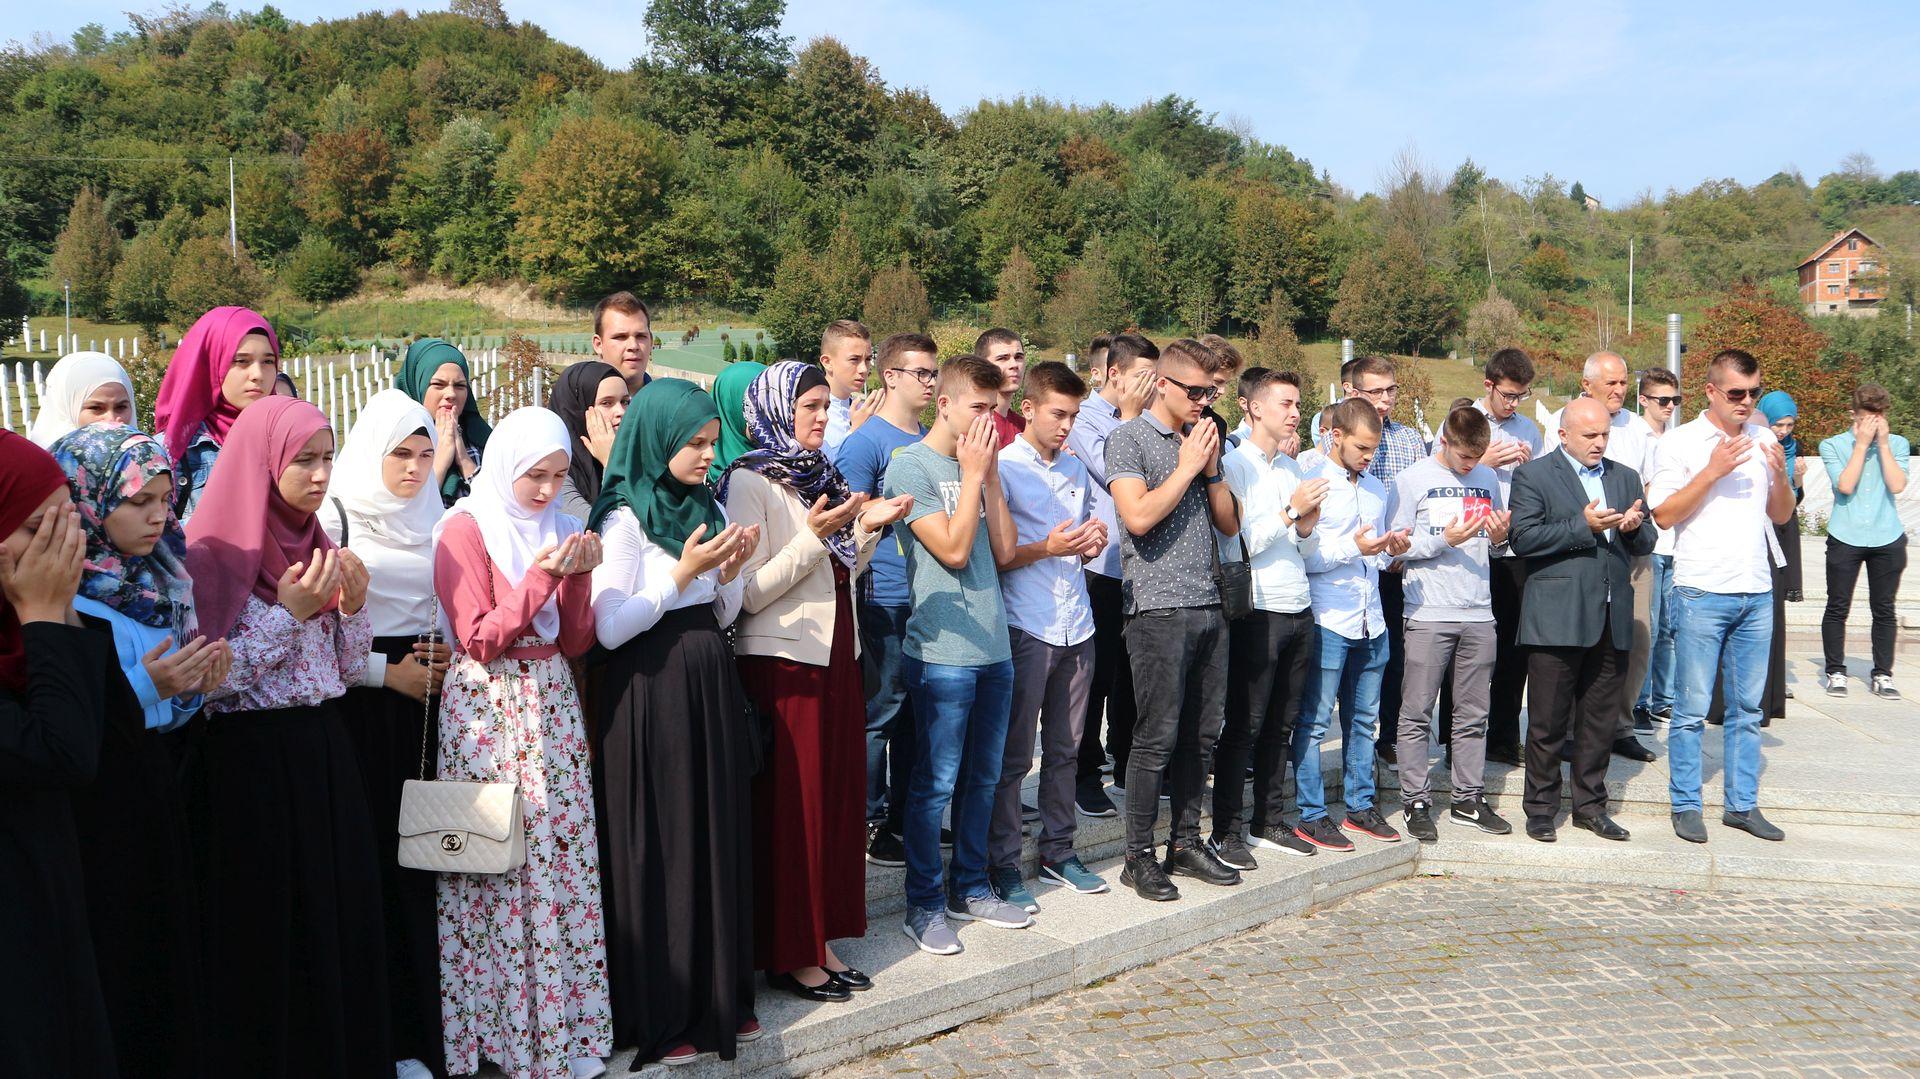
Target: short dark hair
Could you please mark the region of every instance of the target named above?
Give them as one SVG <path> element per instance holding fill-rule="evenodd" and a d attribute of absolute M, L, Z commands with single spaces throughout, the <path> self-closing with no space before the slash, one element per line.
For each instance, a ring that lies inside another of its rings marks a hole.
<path fill-rule="evenodd" d="M 1708 366 L 1707 377 L 1709 382 L 1718 385 L 1717 378 L 1721 373 L 1730 370 L 1741 376 L 1751 376 L 1758 372 L 1759 364 L 1756 358 L 1746 351 L 1738 349 L 1724 349 L 1714 355 Z"/>
<path fill-rule="evenodd" d="M 1092 357 L 1109 349 L 1112 339 L 1110 335 L 1102 334 L 1094 336 L 1088 346 L 1088 356 Z"/>
<path fill-rule="evenodd" d="M 1023 346 L 1022 338 L 1017 332 L 1001 327 L 994 327 L 979 335 L 973 347 L 973 354 L 978 357 L 985 358 L 991 348 L 997 345 L 1010 344 Z"/>
<path fill-rule="evenodd" d="M 1378 375 L 1393 377 L 1396 373 L 1396 367 L 1393 361 L 1382 356 L 1369 354 L 1356 357 L 1347 371 L 1343 372 L 1343 381 L 1351 383 L 1361 375 Z"/>
<path fill-rule="evenodd" d="M 1535 367 L 1529 355 L 1518 347 L 1507 347 L 1495 351 L 1486 364 L 1484 378 L 1495 384 L 1505 381 L 1528 385 L 1536 378 Z"/>
<path fill-rule="evenodd" d="M 999 368 L 986 360 L 971 354 L 963 354 L 952 357 L 941 366 L 936 392 L 936 396 L 950 396 L 956 391 L 969 388 L 998 393 L 1004 388 L 1005 377 Z"/>
<path fill-rule="evenodd" d="M 1217 354 L 1221 361 L 1221 370 L 1230 376 L 1245 367 L 1245 359 L 1236 347 L 1224 337 L 1218 334 L 1208 333 L 1199 338 L 1200 343 Z"/>
<path fill-rule="evenodd" d="M 923 353 L 938 358 L 938 346 L 930 336 L 918 333 L 897 333 L 889 336 L 880 343 L 876 356 L 876 369 L 882 372 L 899 368 L 903 364 L 905 355 L 909 353 Z"/>
<path fill-rule="evenodd" d="M 1262 366 L 1247 367 L 1240 373 L 1236 388 L 1236 395 L 1242 399 L 1252 399 L 1275 374 L 1272 370 Z"/>
<path fill-rule="evenodd" d="M 1298 373 L 1289 370 L 1273 371 L 1271 381 L 1289 385 L 1304 393 L 1304 381 Z"/>
<path fill-rule="evenodd" d="M 1454 399 L 1448 406 L 1448 413 L 1464 407 L 1469 407 L 1474 404 L 1474 400 L 1470 397 L 1462 396 Z"/>
<path fill-rule="evenodd" d="M 637 314 L 646 319 L 650 329 L 651 316 L 646 304 L 630 291 L 622 290 L 603 297 L 595 303 L 592 309 L 593 332 L 597 336 L 602 333 L 603 315 L 609 310 L 631 315 Z"/>
<path fill-rule="evenodd" d="M 1035 402 L 1037 407 L 1048 394 L 1057 393 L 1065 395 L 1076 400 L 1083 399 L 1087 392 L 1086 382 L 1062 361 L 1050 361 L 1038 362 L 1028 369 L 1025 375 L 1023 392 L 1024 398 Z"/>
<path fill-rule="evenodd" d="M 851 319 L 840 319 L 829 324 L 822 333 L 820 349 L 822 356 L 826 353 L 830 345 L 838 340 L 853 339 L 871 342 L 871 334 L 867 327 L 859 321 Z"/>
<path fill-rule="evenodd" d="M 1677 389 L 1679 384 L 1673 373 L 1662 367 L 1648 368 L 1641 375 L 1637 391 L 1641 395 L 1647 395 L 1651 388 L 1658 386 L 1672 387 Z"/>
<path fill-rule="evenodd" d="M 1380 433 L 1382 428 L 1380 417 L 1370 402 L 1360 398 L 1350 398 L 1329 407 L 1326 425 L 1328 429 L 1346 432 Z"/>
<path fill-rule="evenodd" d="M 1199 368 L 1211 377 L 1224 367 L 1224 361 L 1218 353 L 1196 340 L 1188 338 L 1173 341 L 1161 351 L 1160 358 L 1163 362 L 1170 359 L 1178 359 Z"/>
<path fill-rule="evenodd" d="M 1892 403 L 1890 393 L 1882 385 L 1870 382 L 1858 385 L 1852 394 L 1852 408 L 1857 411 L 1863 411 L 1876 414 L 1884 414 L 1890 410 Z"/>
<path fill-rule="evenodd" d="M 1465 452 L 1484 453 L 1488 446 L 1491 436 L 1491 427 L 1486 416 L 1469 401 L 1465 406 L 1455 408 L 1450 411 L 1443 425 L 1442 437 L 1448 445 Z"/>
<path fill-rule="evenodd" d="M 1113 336 L 1110 342 L 1106 360 L 1108 370 L 1125 367 L 1142 358 L 1158 361 L 1162 353 L 1154 343 L 1143 335 L 1135 333 L 1122 333 Z"/>
<path fill-rule="evenodd" d="M 1353 358 L 1342 363 L 1339 374 L 1340 383 L 1346 384 L 1350 382 L 1352 372 L 1356 362 Z"/>

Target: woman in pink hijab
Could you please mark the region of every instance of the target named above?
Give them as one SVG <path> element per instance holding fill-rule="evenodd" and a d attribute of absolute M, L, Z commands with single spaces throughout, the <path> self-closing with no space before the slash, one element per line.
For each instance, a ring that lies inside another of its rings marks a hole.
<path fill-rule="evenodd" d="M 207 1014 L 220 1016 L 221 1035 L 212 1041 L 211 1075 L 390 1075 L 383 913 L 375 843 L 355 752 L 337 709 L 337 700 L 362 679 L 372 640 L 372 621 L 364 610 L 369 576 L 358 557 L 331 542 L 314 515 L 328 495 L 335 436 L 317 407 L 292 398 L 267 396 L 251 404 L 231 423 L 187 534 L 187 562 L 202 634 L 227 636 L 233 660 L 226 681 L 206 695 L 201 777 L 206 817 L 194 831 L 202 848 L 204 915 L 211 980 Z"/>
<path fill-rule="evenodd" d="M 184 524 L 192 514 L 212 472 L 213 465 L 241 411 L 272 394 L 280 365 L 280 345 L 270 323 L 260 314 L 245 307 L 225 306 L 208 311 L 186 332 L 165 371 L 155 405 L 155 434 L 165 445 L 169 456 L 177 463 L 175 495 L 177 516 Z"/>

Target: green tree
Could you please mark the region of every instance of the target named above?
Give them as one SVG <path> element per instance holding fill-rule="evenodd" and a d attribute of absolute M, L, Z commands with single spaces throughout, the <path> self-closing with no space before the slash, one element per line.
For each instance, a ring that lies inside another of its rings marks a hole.
<path fill-rule="evenodd" d="M 90 186 L 82 188 L 69 213 L 67 223 L 58 237 L 49 266 L 50 276 L 56 287 L 70 281 L 74 311 L 89 317 L 104 317 L 108 312 L 114 269 L 121 255 L 121 240 L 107 219 L 103 203 Z"/>
<path fill-rule="evenodd" d="M 1236 195 L 1228 228 L 1232 253 L 1227 296 L 1228 313 L 1243 322 L 1258 323 L 1265 305 L 1276 290 L 1284 291 L 1305 318 L 1316 323 L 1324 320 L 1333 300 L 1333 259 L 1318 231 L 1318 216 L 1306 201 L 1250 185 Z"/>
<path fill-rule="evenodd" d="M 862 304 L 862 317 L 877 338 L 900 332 L 925 332 L 931 321 L 931 312 L 925 286 L 918 274 L 904 260 L 895 266 L 878 272 L 872 278 Z"/>
<path fill-rule="evenodd" d="M 313 137 L 302 157 L 302 173 L 299 186 L 299 204 L 310 224 L 343 248 L 363 258 L 371 256 L 386 217 L 386 197 L 393 178 L 392 152 L 384 135 L 361 125 L 339 132 L 324 132 Z"/>
<path fill-rule="evenodd" d="M 1576 180 L 1568 192 L 1568 198 L 1575 205 L 1584 208 L 1586 193 L 1582 183 Z"/>
<path fill-rule="evenodd" d="M 867 290 L 871 274 L 861 254 L 859 242 L 849 224 L 842 222 L 833 232 L 825 249 L 814 265 L 821 309 L 829 313 L 829 320 L 860 317 L 860 306 Z"/>
<path fill-rule="evenodd" d="M 665 133 L 649 125 L 601 117 L 564 120 L 527 170 L 514 205 L 518 215 L 511 241 L 513 254 L 524 273 L 549 292 L 564 296 L 585 296 L 629 287 L 644 294 L 657 288 L 666 254 L 660 222 L 665 216 L 664 192 L 672 174 L 673 154 Z"/>
<path fill-rule="evenodd" d="M 731 364 L 737 361 L 738 355 L 733 341 L 725 335 L 722 335 L 723 346 L 722 351 L 722 358 L 723 362 Z"/>
<path fill-rule="evenodd" d="M 111 295 L 112 311 L 117 318 L 140 325 L 150 348 L 159 341 L 160 325 L 166 321 L 170 310 L 168 298 L 174 255 L 173 243 L 158 231 L 149 229 L 133 240 L 115 273 Z"/>
<path fill-rule="evenodd" d="M 344 298 L 354 292 L 360 282 L 357 269 L 351 257 L 325 237 L 309 235 L 294 251 L 279 275 L 282 283 L 298 297 L 310 303 L 324 303 Z"/>
<path fill-rule="evenodd" d="M 1055 338 L 1071 347 L 1079 347 L 1096 335 L 1115 331 L 1125 326 L 1128 320 L 1113 267 L 1104 241 L 1097 237 L 1087 245 L 1082 255 L 1058 280 L 1054 293 L 1045 306 L 1044 324 Z"/>
<path fill-rule="evenodd" d="M 1766 295 L 1750 283 L 1735 288 L 1708 309 L 1689 332 L 1689 346 L 1683 361 L 1682 386 L 1695 387 L 1704 384 L 1710 359 L 1723 349 L 1744 349 L 1760 362 L 1762 377 L 1768 385 L 1790 388 L 1800 413 L 1795 435 L 1805 444 L 1815 444 L 1847 427 L 1852 389 L 1863 377 L 1857 357 L 1847 353 L 1828 355 L 1829 340 L 1809 323 L 1797 306 Z"/>
<path fill-rule="evenodd" d="M 1043 325 L 1044 303 L 1035 266 L 1021 247 L 1016 246 L 1008 256 L 996 280 L 996 293 L 992 308 L 995 323 L 1032 338 Z"/>
<path fill-rule="evenodd" d="M 1485 297 L 1468 312 L 1464 333 L 1466 347 L 1469 355 L 1476 358 L 1487 358 L 1501 348 L 1520 345 L 1525 335 L 1525 324 L 1517 307 L 1496 291 L 1490 289 Z"/>
<path fill-rule="evenodd" d="M 11 327 L 29 312 L 28 298 L 24 289 L 20 284 L 11 261 L 4 251 L 0 249 L 0 321 Z"/>
<path fill-rule="evenodd" d="M 1523 264 L 1523 272 L 1528 282 L 1541 291 L 1552 294 L 1563 293 L 1572 288 L 1576 279 L 1573 263 L 1565 248 L 1550 242 L 1541 242 Z"/>
<path fill-rule="evenodd" d="M 1270 369 L 1305 373 L 1306 358 L 1293 325 L 1299 316 L 1299 309 L 1281 289 L 1275 289 L 1261 307 L 1255 322 L 1255 333 L 1244 351 L 1249 364 Z"/>
<path fill-rule="evenodd" d="M 214 307 L 232 305 L 254 307 L 265 292 L 265 283 L 242 247 L 237 256 L 229 250 L 224 239 L 199 235 L 182 244 L 175 255 L 167 289 L 169 322 L 184 326 Z"/>
<path fill-rule="evenodd" d="M 980 266 L 983 274 L 998 275 L 1013 249 L 1022 248 L 1042 281 L 1049 281 L 1065 268 L 1068 258 L 1068 228 L 1071 221 L 1061 187 L 1034 162 L 1022 161 L 1003 172 L 992 182 L 991 193 L 974 218 L 981 237 Z"/>
<path fill-rule="evenodd" d="M 1330 315 L 1332 327 L 1354 340 L 1360 350 L 1419 354 L 1423 348 L 1437 345 L 1454 326 L 1455 312 L 1444 282 L 1426 265 L 1413 238 L 1402 230 L 1396 230 L 1381 248 L 1363 253 L 1354 259 L 1340 285 L 1338 299 Z"/>
<path fill-rule="evenodd" d="M 834 37 L 815 38 L 798 56 L 787 84 L 787 115 L 780 143 L 794 170 L 811 183 L 822 183 L 843 191 L 860 187 L 875 162 L 876 146 L 886 104 L 884 85 L 870 62 L 852 53 Z"/>
<path fill-rule="evenodd" d="M 771 335 L 780 354 L 791 356 L 811 355 L 807 350 L 816 344 L 825 326 L 834 319 L 845 317 L 844 310 L 827 309 L 821 302 L 819 272 L 815 258 L 802 248 L 795 248 L 782 258 L 759 308 L 759 321 Z"/>
<path fill-rule="evenodd" d="M 651 45 L 650 60 L 658 75 L 654 90 L 675 128 L 720 131 L 740 121 L 748 105 L 784 76 L 792 39 L 778 33 L 785 9 L 784 0 L 650 0 L 643 25 Z"/>

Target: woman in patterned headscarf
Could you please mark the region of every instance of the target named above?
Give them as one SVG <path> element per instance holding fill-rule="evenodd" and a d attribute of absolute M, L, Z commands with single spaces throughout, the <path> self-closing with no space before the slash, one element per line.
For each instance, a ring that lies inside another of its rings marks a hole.
<path fill-rule="evenodd" d="M 754 784 L 755 920 L 756 965 L 767 972 L 770 984 L 808 1000 L 845 1001 L 872 981 L 839 959 L 827 941 L 864 935 L 865 708 L 851 580 L 862 569 L 883 528 L 906 514 L 910 496 L 869 503 L 865 494 L 855 495 L 823 452 L 830 390 L 819 367 L 785 360 L 763 372 L 746 391 L 743 416 L 756 448 L 737 458 L 722 477 L 719 488 L 731 520 L 763 529 L 763 541 L 746 562 L 744 608 L 735 639 L 742 680 L 757 708 L 772 719 L 774 749 Z"/>
<path fill-rule="evenodd" d="M 161 732 L 181 727 L 201 706 L 203 694 L 225 680 L 230 658 L 226 643 L 197 636 L 191 581 L 184 566 L 185 538 L 172 510 L 172 464 L 159 442 L 124 425 L 80 427 L 55 441 L 50 451 L 63 470 L 86 537 L 85 563 L 75 611 L 110 636 L 122 677 L 107 679 L 107 723 L 95 784 L 73 800 L 87 882 L 87 906 L 119 1063 L 125 1074 L 188 1077 L 205 1070 L 199 1001 L 198 922 L 185 798 L 176 780 L 175 756 Z"/>

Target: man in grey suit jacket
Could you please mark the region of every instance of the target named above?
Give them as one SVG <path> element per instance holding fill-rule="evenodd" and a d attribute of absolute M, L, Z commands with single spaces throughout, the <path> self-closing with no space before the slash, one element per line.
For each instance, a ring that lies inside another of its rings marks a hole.
<path fill-rule="evenodd" d="M 1518 643 L 1528 648 L 1529 711 L 1524 807 L 1527 835 L 1544 842 L 1553 842 L 1560 797 L 1560 754 L 1570 741 L 1574 824 L 1608 839 L 1626 840 L 1629 833 L 1607 815 L 1606 773 L 1613 739 L 1620 683 L 1634 636 L 1631 558 L 1648 554 L 1656 538 L 1653 528 L 1642 528 L 1646 515 L 1641 477 L 1633 469 L 1604 459 L 1610 426 L 1606 407 L 1591 399 L 1578 399 L 1561 412 L 1560 448 L 1516 468 L 1512 488 L 1509 542 L 1514 555 L 1528 559 L 1528 577 L 1523 596 Z"/>

